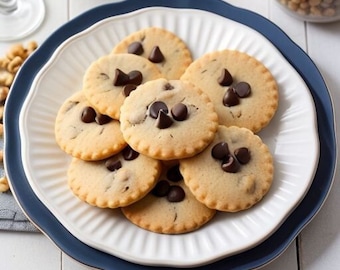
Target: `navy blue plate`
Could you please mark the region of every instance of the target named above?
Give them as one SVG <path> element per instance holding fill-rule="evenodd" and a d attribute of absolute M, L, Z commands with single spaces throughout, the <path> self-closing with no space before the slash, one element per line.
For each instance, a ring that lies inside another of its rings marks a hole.
<path fill-rule="evenodd" d="M 259 245 L 249 250 L 205 266 L 194 268 L 204 270 L 212 268 L 216 270 L 233 269 L 249 269 L 262 266 L 280 255 L 289 245 L 303 228 L 317 213 L 327 196 L 332 184 L 336 163 L 336 142 L 333 110 L 330 96 L 322 76 L 313 62 L 286 34 L 275 25 L 261 16 L 249 11 L 234 7 L 220 0 L 169 0 L 128 0 L 127 1 L 100 6 L 88 11 L 65 24 L 56 31 L 39 47 L 34 55 L 26 61 L 16 79 L 6 103 L 5 118 L 5 166 L 12 190 L 17 200 L 31 221 L 35 224 L 64 252 L 75 259 L 87 265 L 103 269 L 126 270 L 161 269 L 175 269 L 170 267 L 153 267 L 134 264 L 105 253 L 86 245 L 73 236 L 39 200 L 29 185 L 23 168 L 21 156 L 21 144 L 19 132 L 19 117 L 22 106 L 30 89 L 32 83 L 37 73 L 48 60 L 59 45 L 65 40 L 99 21 L 109 17 L 126 13 L 143 8 L 155 6 L 177 8 L 188 8 L 204 10 L 220 15 L 255 29 L 271 41 L 298 72 L 305 81 L 311 92 L 316 106 L 320 144 L 320 159 L 314 180 L 307 194 L 294 211 L 278 229 L 275 233 Z"/>

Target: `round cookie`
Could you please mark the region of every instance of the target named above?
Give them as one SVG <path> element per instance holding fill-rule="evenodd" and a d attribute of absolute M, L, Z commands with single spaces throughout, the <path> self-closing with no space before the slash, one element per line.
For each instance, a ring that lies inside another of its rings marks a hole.
<path fill-rule="evenodd" d="M 213 218 L 216 211 L 207 207 L 203 204 L 197 201 L 187 186 L 186 186 L 180 173 L 177 164 L 173 164 L 172 166 L 164 167 L 162 174 L 157 184 L 150 193 L 140 200 L 135 203 L 121 209 L 124 215 L 133 223 L 142 228 L 153 232 L 167 234 L 179 234 L 193 231 L 201 227 Z"/>
<path fill-rule="evenodd" d="M 126 37 L 119 43 L 114 48 L 112 52 L 115 53 L 130 53 L 139 55 L 147 59 L 156 64 L 162 73 L 168 79 L 179 79 L 189 65 L 192 61 L 191 54 L 184 41 L 180 39 L 177 35 L 163 28 L 149 27 L 150 28 L 145 28 L 133 33 Z"/>
<path fill-rule="evenodd" d="M 142 57 L 131 54 L 111 54 L 102 57 L 93 62 L 86 71 L 83 80 L 83 87 L 85 95 L 89 101 L 100 113 L 105 114 L 115 119 L 119 119 L 120 107 L 131 90 L 137 86 L 146 82 L 147 81 L 159 78 L 163 76 L 155 65 L 146 59 Z"/>
<path fill-rule="evenodd" d="M 181 79 L 190 81 L 203 90 L 209 97 L 212 101 L 219 117 L 219 123 L 223 125 L 245 127 L 257 133 L 268 124 L 276 112 L 278 105 L 278 87 L 274 78 L 268 69 L 260 62 L 251 56 L 247 54 L 234 50 L 223 50 L 221 51 L 215 51 L 204 55 L 192 63 L 187 69 Z"/>
<path fill-rule="evenodd" d="M 55 122 L 55 140 L 62 150 L 74 157 L 86 160 L 99 160 L 110 156 L 118 152 L 126 146 L 126 143 L 120 130 L 120 123 L 116 120 L 112 119 L 106 115 L 102 115 L 93 109 L 85 97 L 83 91 L 78 91 L 64 101 L 59 110 Z"/>
<path fill-rule="evenodd" d="M 154 186 L 157 182 L 161 170 L 161 166 L 159 161 L 150 158 L 137 153 L 127 146 L 122 152 L 102 161 L 84 161 L 79 159 L 73 158 L 68 170 L 68 185 L 76 196 L 80 199 L 92 205 L 102 208 L 116 208 L 129 205 L 145 196 Z"/>
<path fill-rule="evenodd" d="M 178 80 L 157 79 L 146 83 L 140 86 L 127 97 L 121 109 L 120 123 L 124 138 L 132 148 L 141 153 L 154 158 L 162 160 L 169 160 L 190 157 L 203 150 L 213 139 L 218 126 L 218 119 L 211 102 L 206 95 L 192 84 Z"/>
<path fill-rule="evenodd" d="M 271 187 L 274 171 L 272 156 L 267 146 L 263 143 L 259 137 L 246 128 L 220 126 L 213 142 L 200 154 L 192 158 L 180 160 L 180 170 L 184 178 L 186 184 L 190 189 L 196 198 L 210 208 L 222 211 L 231 212 L 235 212 L 249 208 L 261 200 Z"/>

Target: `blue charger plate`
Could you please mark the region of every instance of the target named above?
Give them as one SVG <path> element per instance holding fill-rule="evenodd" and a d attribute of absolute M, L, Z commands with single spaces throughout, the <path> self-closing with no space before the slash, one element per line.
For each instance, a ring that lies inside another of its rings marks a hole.
<path fill-rule="evenodd" d="M 272 42 L 292 66 L 296 69 L 311 91 L 316 107 L 320 147 L 320 159 L 312 185 L 303 200 L 276 231 L 266 240 L 254 248 L 207 265 L 194 268 L 200 270 L 213 269 L 217 270 L 234 269 L 248 269 L 261 267 L 277 257 L 286 249 L 299 233 L 312 219 L 320 209 L 329 192 L 333 182 L 337 157 L 333 107 L 327 87 L 320 73 L 315 65 L 305 52 L 294 43 L 282 30 L 265 18 L 250 11 L 238 8 L 219 0 L 169 0 L 128 0 L 123 2 L 99 6 L 84 13 L 62 26 L 49 37 L 26 62 L 22 67 L 11 89 L 11 93 L 7 99 L 4 118 L 5 126 L 5 168 L 11 183 L 11 188 L 18 202 L 31 221 L 43 232 L 64 252 L 75 259 L 83 263 L 96 268 L 119 270 L 169 269 L 179 269 L 170 267 L 156 267 L 134 264 L 88 246 L 73 236 L 42 203 L 37 197 L 30 186 L 23 168 L 21 156 L 21 144 L 19 130 L 19 117 L 22 106 L 26 98 L 36 74 L 49 59 L 59 45 L 65 40 L 99 21 L 109 17 L 134 11 L 143 8 L 157 6 L 162 7 L 199 9 L 214 13 L 243 24 L 256 30 Z"/>

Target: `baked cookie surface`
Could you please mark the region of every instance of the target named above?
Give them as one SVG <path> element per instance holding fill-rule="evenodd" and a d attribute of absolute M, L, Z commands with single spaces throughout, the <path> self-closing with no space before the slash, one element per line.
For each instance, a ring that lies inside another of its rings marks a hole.
<path fill-rule="evenodd" d="M 83 90 L 87 99 L 100 113 L 105 114 L 115 119 L 119 119 L 120 107 L 130 92 L 128 89 L 131 87 L 135 87 L 148 81 L 163 77 L 163 76 L 155 65 L 146 59 L 142 57 L 131 54 L 111 54 L 102 57 L 92 63 L 85 72 L 83 80 Z"/>
<path fill-rule="evenodd" d="M 190 189 L 196 198 L 210 208 L 222 211 L 231 212 L 235 212 L 247 209 L 253 206 L 263 198 L 270 188 L 273 180 L 274 169 L 272 156 L 268 148 L 259 137 L 246 128 L 219 126 L 215 139 L 203 152 L 192 158 L 180 160 L 180 170 L 184 178 L 186 184 Z"/>
<path fill-rule="evenodd" d="M 122 212 L 131 222 L 144 229 L 158 233 L 171 234 L 177 234 L 191 232 L 201 227 L 213 218 L 216 211 L 207 207 L 196 199 L 184 182 L 182 177 L 179 172 L 178 165 L 174 164 L 170 166 L 164 166 L 160 177 L 157 184 L 150 193 L 139 201 L 126 207 L 121 208 Z"/>
<path fill-rule="evenodd" d="M 212 101 L 219 116 L 219 123 L 226 126 L 234 126 L 245 127 L 256 133 L 269 124 L 276 111 L 278 106 L 278 87 L 275 79 L 267 68 L 259 61 L 247 54 L 234 50 L 222 50 L 205 54 L 191 64 L 187 69 L 181 79 L 190 81 L 204 91 Z"/>
<path fill-rule="evenodd" d="M 139 200 L 149 192 L 153 188 L 157 181 L 161 170 L 159 161 L 150 158 L 139 154 L 134 151 L 127 145 L 121 152 L 107 159 L 99 161 L 84 161 L 79 159 L 73 158 L 68 169 L 68 185 L 76 196 L 83 201 L 95 206 L 102 208 L 115 208 L 125 206 Z"/>
<path fill-rule="evenodd" d="M 127 53 L 136 54 L 141 56 L 156 64 L 163 75 L 168 79 L 179 79 L 189 65 L 192 61 L 191 53 L 185 43 L 175 34 L 163 28 L 149 27 L 150 28 L 145 28 L 133 33 L 126 37 L 118 44 L 114 48 L 112 52 L 115 53 Z"/>
<path fill-rule="evenodd" d="M 86 160 L 99 160 L 110 156 L 118 152 L 126 146 L 126 143 L 120 130 L 120 125 L 118 121 L 97 112 L 91 106 L 85 97 L 83 91 L 78 91 L 64 101 L 57 114 L 55 122 L 55 140 L 62 150 L 74 157 Z"/>
<path fill-rule="evenodd" d="M 213 139 L 218 126 L 218 120 L 212 104 L 206 94 L 201 91 L 192 84 L 178 80 L 157 79 L 146 83 L 140 86 L 127 97 L 121 109 L 121 116 L 120 118 L 121 128 L 124 138 L 130 146 L 138 152 L 157 159 L 164 160 L 178 159 L 192 156 L 203 150 Z"/>

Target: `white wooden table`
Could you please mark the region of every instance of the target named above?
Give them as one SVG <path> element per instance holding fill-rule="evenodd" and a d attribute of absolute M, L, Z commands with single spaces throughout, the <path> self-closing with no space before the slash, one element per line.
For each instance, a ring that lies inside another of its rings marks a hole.
<path fill-rule="evenodd" d="M 231 4 L 254 11 L 270 19 L 285 31 L 302 49 L 306 51 L 315 62 L 326 80 L 333 98 L 336 115 L 338 122 L 340 115 L 340 22 L 327 24 L 312 24 L 299 21 L 285 14 L 270 0 L 226 0 Z M 280 270 L 284 269 L 293 270 L 317 270 L 321 269 L 330 270 L 340 269 L 340 213 L 339 209 L 340 203 L 339 197 L 340 193 L 340 176 L 338 171 L 335 177 L 335 182 L 327 200 L 319 213 L 282 255 L 262 269 L 269 270 Z M 24 233 L 0 231 L 0 269 L 7 270 L 34 269 L 65 270 L 92 269 L 77 262 L 63 253 L 45 236 L 39 233 Z M 45 0 L 47 12 L 43 25 L 34 33 L 19 42 L 34 40 L 41 44 L 52 31 L 64 23 L 86 10 L 98 5 L 115 1 L 105 0 L 65 0 L 59 1 Z M 11 43 L 0 42 L 0 55 L 4 55 Z M 340 139 L 340 134 L 337 130 L 337 138 Z"/>

